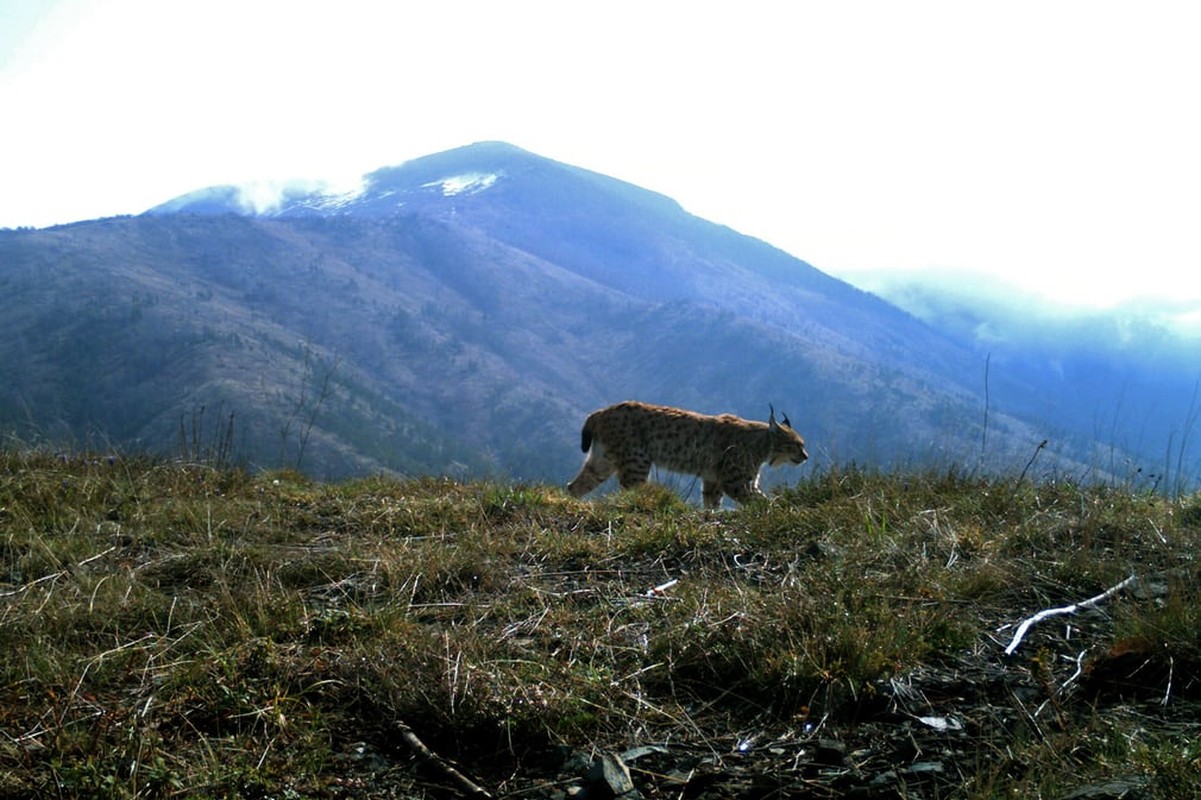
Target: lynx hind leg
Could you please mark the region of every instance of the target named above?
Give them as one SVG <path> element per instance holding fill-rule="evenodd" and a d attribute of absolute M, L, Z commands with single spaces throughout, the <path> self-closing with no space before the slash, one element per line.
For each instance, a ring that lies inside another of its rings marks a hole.
<path fill-rule="evenodd" d="M 594 442 L 579 472 L 568 485 L 567 490 L 574 497 L 582 497 L 604 483 L 616 470 L 605 454 L 599 443 Z"/>
<path fill-rule="evenodd" d="M 705 480 L 703 483 L 702 495 L 703 499 L 703 504 L 706 509 L 714 509 L 720 506 L 723 493 L 722 485 L 717 480 Z"/>

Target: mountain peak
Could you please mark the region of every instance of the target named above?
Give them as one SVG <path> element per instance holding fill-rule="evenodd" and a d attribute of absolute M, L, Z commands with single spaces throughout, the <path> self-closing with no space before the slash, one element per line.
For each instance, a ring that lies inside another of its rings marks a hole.
<path fill-rule="evenodd" d="M 605 197 L 620 197 L 621 203 L 660 211 L 681 212 L 679 205 L 671 198 L 589 170 L 564 164 L 501 141 L 482 141 L 374 170 L 363 176 L 361 184 L 351 191 L 336 192 L 313 181 L 216 186 L 192 191 L 147 210 L 148 215 L 195 214 L 210 216 L 228 214 L 263 217 L 318 216 L 385 216 L 404 211 L 435 210 L 513 182 L 509 188 L 535 204 L 535 196 L 552 197 L 556 205 L 567 195 L 577 202 L 592 204 Z"/>

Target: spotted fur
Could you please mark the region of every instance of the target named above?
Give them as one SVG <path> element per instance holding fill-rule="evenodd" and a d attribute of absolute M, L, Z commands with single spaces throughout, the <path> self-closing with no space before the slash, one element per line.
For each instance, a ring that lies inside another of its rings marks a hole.
<path fill-rule="evenodd" d="M 808 458 L 803 438 L 793 430 L 787 418 L 777 423 L 773 409 L 767 422 L 749 421 L 730 414 L 711 416 L 676 408 L 629 401 L 596 411 L 587 417 L 581 432 L 581 448 L 588 454 L 580 471 L 568 485 L 569 494 L 582 498 L 616 472 L 621 488 L 629 488 L 647 481 L 652 464 L 670 471 L 700 476 L 703 482 L 702 496 L 706 509 L 719 506 L 723 494 L 740 503 L 765 495 L 758 486 L 761 466 L 766 463 L 776 466 L 788 463 L 799 464 Z"/>

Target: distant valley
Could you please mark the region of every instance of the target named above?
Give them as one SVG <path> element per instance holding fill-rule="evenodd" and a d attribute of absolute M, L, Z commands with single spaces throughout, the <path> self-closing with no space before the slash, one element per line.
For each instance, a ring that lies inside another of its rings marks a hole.
<path fill-rule="evenodd" d="M 588 411 L 628 397 L 765 419 L 769 402 L 786 412 L 809 442 L 813 469 L 848 463 L 1020 471 L 1036 456 L 1041 473 L 1120 480 L 1190 480 L 1198 474 L 1189 398 L 1196 376 L 1177 359 L 1151 365 L 1141 352 L 1062 350 L 1029 341 L 986 347 L 972 321 L 905 309 L 829 276 L 764 242 L 689 214 L 668 197 L 492 141 L 371 172 L 358 192 L 336 195 L 300 189 L 255 202 L 238 187 L 203 189 L 136 216 L 90 221 L 40 230 L 0 231 L 0 362 L 8 379 L 0 389 L 0 429 L 22 443 L 146 449 L 193 458 L 219 457 L 255 468 L 294 467 L 324 478 L 384 472 L 562 483 L 579 467 L 578 429 Z"/>
<path fill-rule="evenodd" d="M 1196 440 L 1201 413 L 1201 330 L 1198 326 L 1198 308 L 1170 302 L 1135 300 L 1110 308 L 1065 307 L 1003 283 L 976 278 L 968 281 L 942 271 L 906 275 L 898 273 L 861 276 L 860 283 L 949 336 L 968 344 L 995 367 L 1018 379 L 1017 385 L 1037 386 L 1037 393 L 1001 397 L 1007 407 L 1046 420 L 1054 434 L 1091 423 L 1096 446 L 1109 449 L 1108 457 L 1100 460 L 1111 476 L 1138 486 L 1168 488 L 1173 494 L 1195 486 L 1201 471 L 1201 451 Z"/>

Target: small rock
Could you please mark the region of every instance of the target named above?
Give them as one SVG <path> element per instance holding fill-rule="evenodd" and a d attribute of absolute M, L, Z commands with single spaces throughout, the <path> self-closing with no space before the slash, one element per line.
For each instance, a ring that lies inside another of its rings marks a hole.
<path fill-rule="evenodd" d="M 633 748 L 624 752 L 620 755 L 620 759 L 628 764 L 636 760 L 645 756 L 654 754 L 665 755 L 669 754 L 669 750 L 665 747 L 654 745 L 647 745 Z"/>
<path fill-rule="evenodd" d="M 951 717 L 929 716 L 918 717 L 919 721 L 928 727 L 940 732 L 957 731 L 963 731 L 963 724 Z"/>
<path fill-rule="evenodd" d="M 605 752 L 599 758 L 588 773 L 587 778 L 590 782 L 607 788 L 612 797 L 627 800 L 636 800 L 641 796 L 634 786 L 628 767 L 616 753 Z"/>
<path fill-rule="evenodd" d="M 1096 784 L 1078 788 L 1067 794 L 1062 796 L 1061 800 L 1144 800 L 1150 796 L 1147 778 L 1137 777 L 1111 781 L 1103 784 Z"/>
<path fill-rule="evenodd" d="M 909 775 L 940 774 L 945 771 L 944 765 L 940 762 L 917 762 L 901 770 L 902 774 Z"/>
<path fill-rule="evenodd" d="M 563 773 L 572 776 L 582 777 L 586 775 L 593 764 L 593 760 L 591 756 L 586 753 L 577 750 L 570 753 L 564 760 L 562 768 Z"/>
<path fill-rule="evenodd" d="M 849 762 L 847 754 L 847 748 L 845 744 L 837 740 L 826 738 L 822 738 L 817 741 L 814 758 L 817 763 L 828 766 L 847 766 Z"/>

